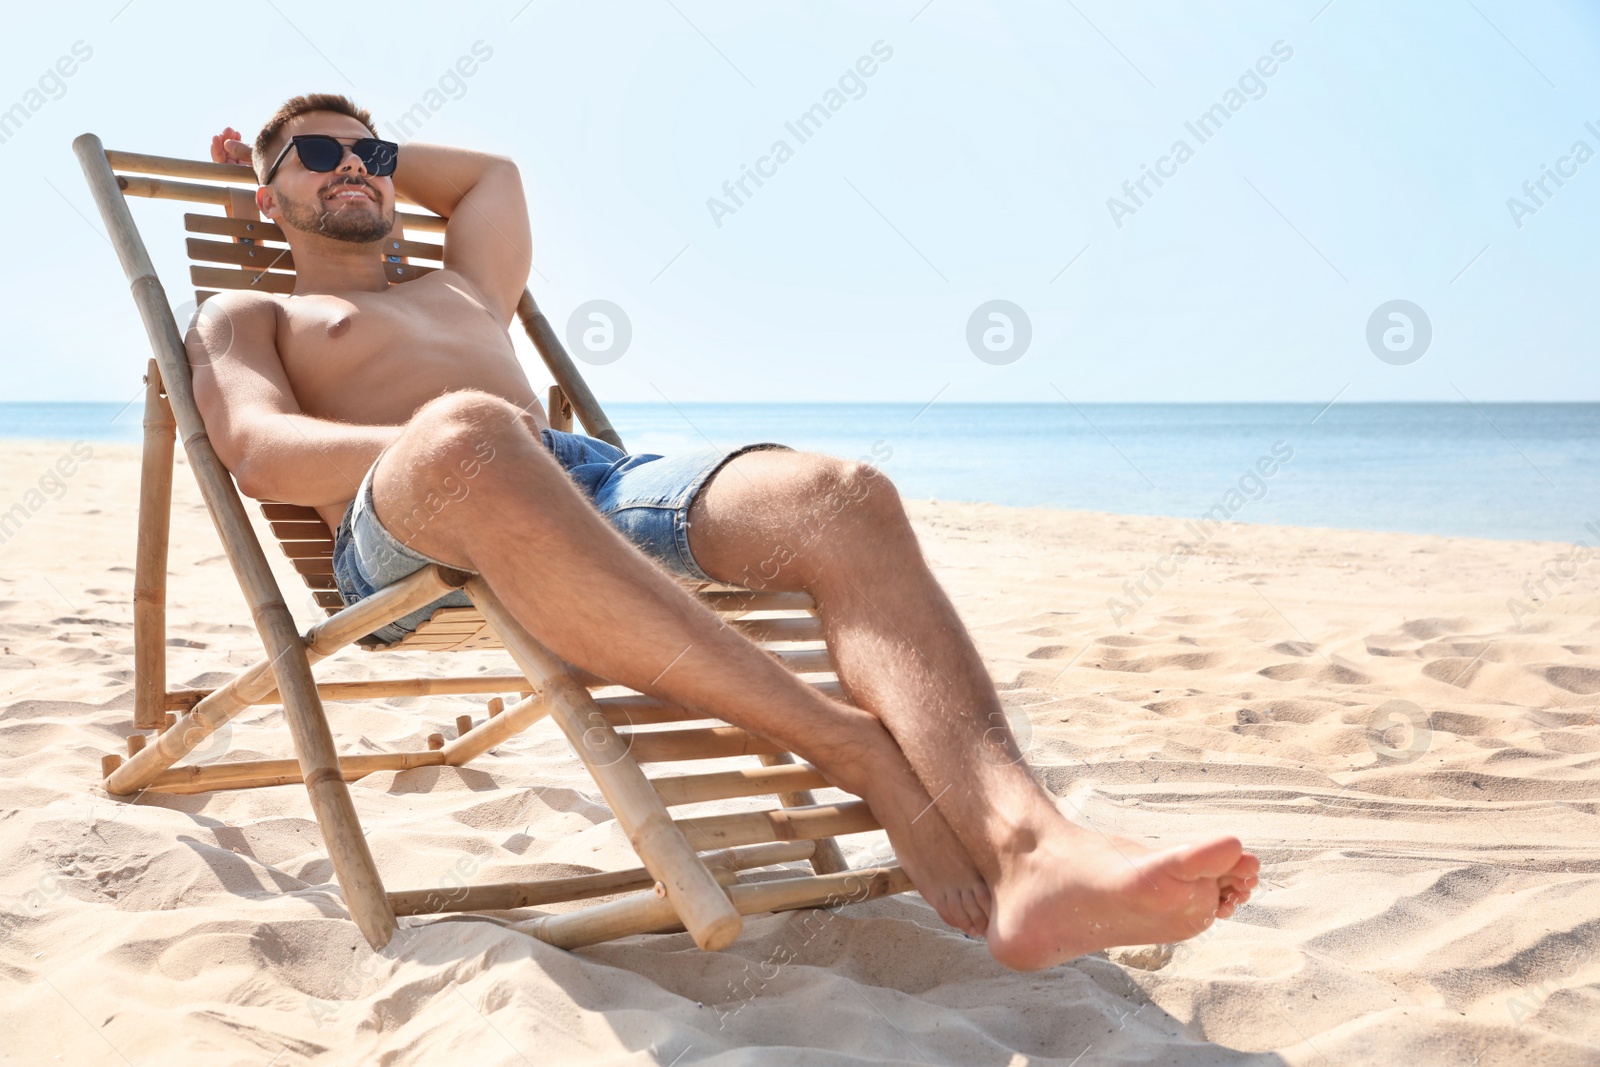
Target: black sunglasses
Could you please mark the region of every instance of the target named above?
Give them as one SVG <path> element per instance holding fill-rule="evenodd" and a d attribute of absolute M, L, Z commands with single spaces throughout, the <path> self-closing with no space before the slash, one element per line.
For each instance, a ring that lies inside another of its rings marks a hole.
<path fill-rule="evenodd" d="M 301 163 L 308 171 L 322 173 L 333 172 L 344 159 L 346 148 L 338 139 L 330 135 L 312 134 L 293 136 L 269 169 L 262 184 L 270 184 L 279 168 L 291 149 L 296 150 Z M 391 176 L 396 169 L 399 145 L 394 142 L 371 138 L 359 138 L 348 147 L 362 163 L 369 175 L 376 177 Z"/>

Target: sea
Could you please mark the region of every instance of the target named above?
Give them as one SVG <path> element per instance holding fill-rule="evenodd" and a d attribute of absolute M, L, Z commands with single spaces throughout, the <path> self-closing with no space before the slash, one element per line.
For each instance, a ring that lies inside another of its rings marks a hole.
<path fill-rule="evenodd" d="M 605 409 L 631 453 L 662 453 L 770 441 L 872 463 L 890 475 L 904 497 L 1063 509 L 1487 538 L 1595 544 L 1600 537 L 1600 403 L 1359 403 L 1258 403 L 1171 404 L 613 403 Z M 0 438 L 135 442 L 141 437 L 142 404 L 0 403 Z"/>

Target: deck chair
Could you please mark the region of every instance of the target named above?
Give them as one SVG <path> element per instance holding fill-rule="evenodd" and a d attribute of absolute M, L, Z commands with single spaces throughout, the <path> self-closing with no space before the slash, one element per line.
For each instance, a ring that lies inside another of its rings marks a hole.
<path fill-rule="evenodd" d="M 354 605 L 345 606 L 332 579 L 332 534 L 312 509 L 265 501 L 263 516 L 327 617 L 298 632 L 232 478 L 210 445 L 193 393 L 182 335 L 125 198 L 168 198 L 200 206 L 184 218 L 196 304 L 229 287 L 292 292 L 294 265 L 280 229 L 256 213 L 253 172 L 238 166 L 106 150 L 94 134 L 83 134 L 73 145 L 130 286 L 153 351 L 147 370 L 134 600 L 135 666 L 134 713 L 127 758 L 109 753 L 101 763 L 109 794 L 180 793 L 304 784 L 347 910 L 374 950 L 390 942 L 399 916 L 523 909 L 607 897 L 601 902 L 532 917 L 524 927 L 551 944 L 569 949 L 639 933 L 687 930 L 702 949 L 722 949 L 739 936 L 743 915 L 847 903 L 907 891 L 911 883 L 897 865 L 848 869 L 835 836 L 879 829 L 863 801 L 819 805 L 810 791 L 828 785 L 816 770 L 754 735 L 721 722 L 642 729 L 698 719 L 694 712 L 615 687 L 560 660 L 523 628 L 479 577 L 432 565 Z M 385 891 L 346 784 L 376 771 L 462 765 L 545 717 L 551 716 L 585 765 L 641 862 L 636 869 L 454 890 Z M 204 500 L 255 620 L 265 657 L 214 689 L 168 689 L 165 674 L 165 589 L 175 433 L 180 436 Z M 481 721 L 459 716 L 451 739 L 434 732 L 426 750 L 338 756 L 322 701 L 469 693 L 516 695 L 510 707 L 497 695 Z M 811 599 L 806 595 L 694 583 L 695 595 L 809 682 L 840 696 Z M 501 674 L 317 682 L 311 665 L 353 645 L 377 656 L 389 650 L 505 649 L 514 668 Z M 570 428 L 574 413 L 588 433 L 622 447 L 622 442 L 526 289 L 517 315 L 551 373 L 550 412 L 553 425 Z M 288 722 L 294 758 L 179 765 L 184 756 L 246 707 L 281 704 Z M 444 233 L 445 219 L 420 210 L 397 212 L 397 233 L 383 251 L 385 271 L 402 284 L 442 265 L 442 245 L 421 238 Z M 440 609 L 405 643 L 371 646 L 365 636 L 454 589 L 463 589 L 474 607 Z M 668 809 L 705 800 L 776 797 L 756 810 L 675 819 Z M 643 766 L 731 756 L 753 756 L 752 765 L 707 773 L 644 773 Z M 813 872 L 752 879 L 741 871 L 804 860 Z"/>

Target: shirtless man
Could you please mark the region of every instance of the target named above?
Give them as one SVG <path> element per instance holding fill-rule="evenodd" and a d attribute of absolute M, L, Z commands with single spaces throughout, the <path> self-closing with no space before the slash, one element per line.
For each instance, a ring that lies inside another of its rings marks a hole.
<path fill-rule="evenodd" d="M 343 97 L 321 94 L 289 100 L 249 147 L 232 128 L 212 140 L 213 159 L 256 167 L 260 211 L 286 231 L 298 279 L 290 297 L 230 290 L 213 297 L 186 338 L 197 398 L 215 448 L 247 495 L 313 506 L 338 533 L 335 569 L 345 596 L 355 599 L 433 561 L 481 574 L 525 627 L 564 660 L 642 691 L 720 718 L 784 745 L 869 804 L 918 890 L 946 922 L 986 941 L 993 958 L 1012 969 L 1040 969 L 1107 946 L 1178 941 L 1200 933 L 1249 898 L 1260 864 L 1231 836 L 1157 851 L 1069 823 L 1024 765 L 984 666 L 954 609 L 928 569 L 892 483 L 866 465 L 774 446 L 674 457 L 628 456 L 586 436 L 553 432 L 511 346 L 507 329 L 531 265 L 529 222 L 518 168 L 505 157 L 434 145 L 376 146 L 370 116 Z M 806 685 L 693 599 L 663 571 L 812 594 L 852 708 Z M 397 286 L 384 277 L 381 242 L 393 225 L 397 193 L 448 219 L 444 269 Z"/>

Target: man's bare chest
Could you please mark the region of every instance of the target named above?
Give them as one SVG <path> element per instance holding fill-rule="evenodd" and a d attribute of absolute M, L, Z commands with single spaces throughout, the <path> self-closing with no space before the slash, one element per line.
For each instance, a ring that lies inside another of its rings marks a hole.
<path fill-rule="evenodd" d="M 348 397 L 351 390 L 380 388 L 386 393 L 405 380 L 440 382 L 442 376 L 480 374 L 515 359 L 506 328 L 470 291 L 435 274 L 382 292 L 296 296 L 282 300 L 278 334 L 278 356 L 303 408 L 328 410 L 330 396 Z"/>

